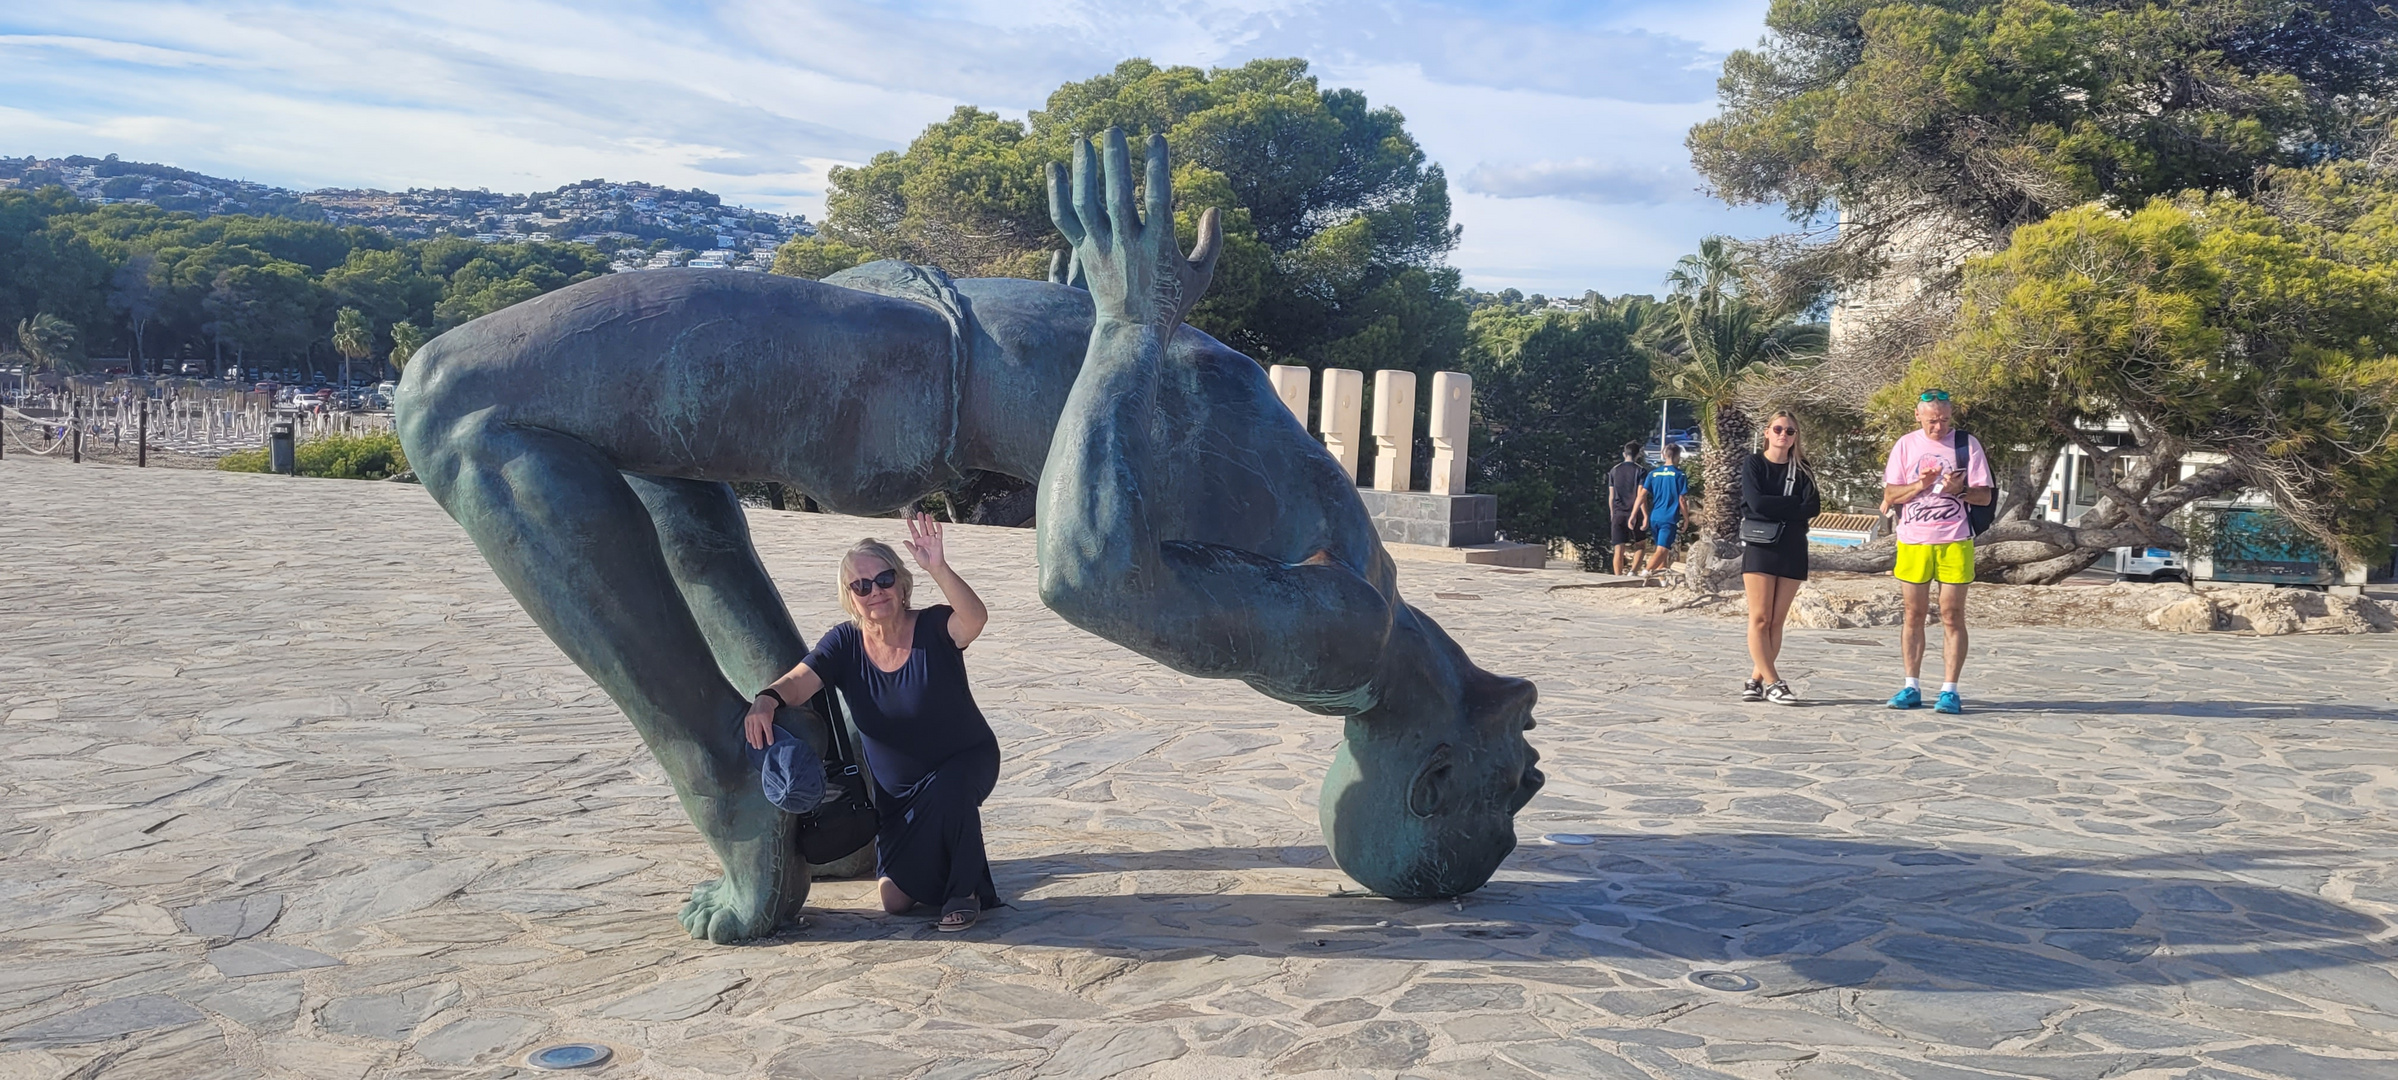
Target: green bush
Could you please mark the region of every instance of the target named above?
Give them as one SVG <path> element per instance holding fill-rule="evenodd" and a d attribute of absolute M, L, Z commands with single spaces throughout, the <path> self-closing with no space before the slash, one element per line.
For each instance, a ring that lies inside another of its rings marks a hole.
<path fill-rule="evenodd" d="M 268 450 L 262 448 L 254 450 L 232 452 L 222 456 L 216 461 L 216 468 L 222 471 L 265 473 L 270 471 L 270 462 Z"/>
<path fill-rule="evenodd" d="M 365 480 L 382 480 L 409 469 L 404 453 L 396 434 L 387 432 L 358 435 L 329 435 L 301 443 L 296 449 L 296 463 L 299 476 Z M 228 454 L 218 459 L 217 468 L 225 471 L 270 472 L 269 451 L 262 448 Z"/>

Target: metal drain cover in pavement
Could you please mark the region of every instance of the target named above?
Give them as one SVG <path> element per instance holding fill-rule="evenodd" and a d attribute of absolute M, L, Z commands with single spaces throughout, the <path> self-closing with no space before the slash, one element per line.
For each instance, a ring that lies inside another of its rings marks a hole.
<path fill-rule="evenodd" d="M 1703 988 L 1726 992 L 1746 992 L 1758 989 L 1761 984 L 1753 978 L 1736 972 L 1720 970 L 1704 970 L 1690 973 L 1688 981 Z"/>
<path fill-rule="evenodd" d="M 548 1047 L 532 1052 L 526 1059 L 528 1064 L 535 1068 L 547 1070 L 565 1070 L 586 1068 L 604 1063 L 612 1057 L 612 1050 L 604 1045 L 574 1043 Z"/>
<path fill-rule="evenodd" d="M 1587 846 L 1595 844 L 1595 837 L 1585 834 L 1561 833 L 1548 833 L 1541 838 L 1548 844 L 1566 846 Z"/>

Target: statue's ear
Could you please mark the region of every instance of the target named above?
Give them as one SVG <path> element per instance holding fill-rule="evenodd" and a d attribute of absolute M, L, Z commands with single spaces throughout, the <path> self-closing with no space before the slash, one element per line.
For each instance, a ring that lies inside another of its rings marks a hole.
<path fill-rule="evenodd" d="M 1449 808 L 1454 796 L 1452 789 L 1452 747 L 1444 742 L 1436 747 L 1410 784 L 1408 792 L 1408 808 L 1417 817 L 1433 817 Z"/>

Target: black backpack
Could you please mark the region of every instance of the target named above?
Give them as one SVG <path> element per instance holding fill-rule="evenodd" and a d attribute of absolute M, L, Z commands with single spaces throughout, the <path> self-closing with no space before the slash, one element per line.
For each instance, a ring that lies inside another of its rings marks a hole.
<path fill-rule="evenodd" d="M 1989 529 L 1994 522 L 1996 503 L 1994 487 L 1991 501 L 1983 504 L 1965 503 L 1966 515 L 1971 535 L 1977 538 Z M 1960 470 L 1967 473 L 1970 486 L 1969 460 L 1971 436 L 1961 429 L 1952 429 L 1952 439 Z"/>
<path fill-rule="evenodd" d="M 831 737 L 830 752 L 823 757 L 828 791 L 836 795 L 811 813 L 798 815 L 800 852 L 809 863 L 828 863 L 853 853 L 876 838 L 879 818 L 870 793 L 863 755 L 851 736 L 848 719 L 833 690 L 827 687 L 809 704 L 827 720 Z"/>

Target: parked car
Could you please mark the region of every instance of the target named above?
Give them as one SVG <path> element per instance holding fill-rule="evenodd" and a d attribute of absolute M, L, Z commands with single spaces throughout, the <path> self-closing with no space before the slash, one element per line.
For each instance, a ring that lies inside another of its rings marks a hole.
<path fill-rule="evenodd" d="M 2189 582 L 2189 571 L 2179 554 L 2162 548 L 2126 546 L 2113 549 L 2110 556 L 2117 581 L 2135 580 L 2155 582 L 2172 581 Z"/>

